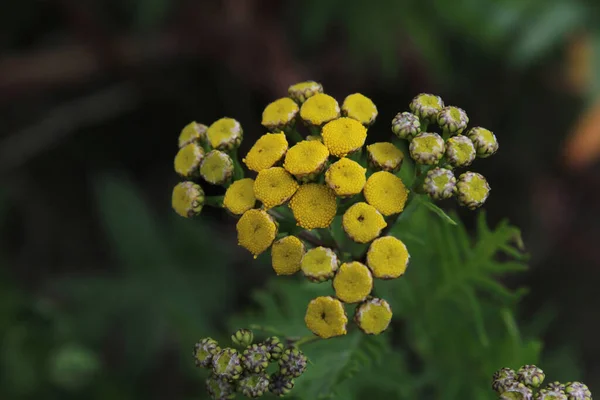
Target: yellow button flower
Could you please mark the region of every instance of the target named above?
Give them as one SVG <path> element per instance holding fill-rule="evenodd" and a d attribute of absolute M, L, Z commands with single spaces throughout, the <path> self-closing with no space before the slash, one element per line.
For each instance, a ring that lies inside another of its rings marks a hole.
<path fill-rule="evenodd" d="M 250 209 L 254 208 L 256 202 L 256 198 L 254 194 L 254 180 L 250 178 L 245 178 L 236 181 L 231 184 L 226 191 L 223 202 L 225 208 L 235 215 L 241 215 Z"/>
<path fill-rule="evenodd" d="M 366 169 L 356 162 L 347 158 L 341 158 L 341 159 L 332 164 L 325 173 L 325 179 L 328 186 L 335 191 L 337 196 L 345 197 L 354 195 L 361 192 L 366 182 Z"/>
<path fill-rule="evenodd" d="M 413 98 L 409 106 L 410 110 L 420 118 L 421 120 L 434 121 L 436 120 L 438 112 L 444 107 L 444 103 L 440 96 L 430 94 L 422 93 Z"/>
<path fill-rule="evenodd" d="M 371 99 L 359 93 L 355 93 L 346 97 L 342 106 L 342 112 L 344 116 L 355 119 L 365 126 L 368 126 L 374 123 L 378 113 L 377 108 Z"/>
<path fill-rule="evenodd" d="M 288 89 L 288 93 L 291 98 L 300 104 L 304 103 L 307 99 L 316 94 L 323 92 L 323 88 L 321 84 L 317 82 L 313 81 L 306 81 L 291 85 Z"/>
<path fill-rule="evenodd" d="M 276 236 L 277 232 L 277 225 L 266 211 L 257 209 L 250 209 L 244 213 L 237 223 L 236 227 L 238 235 L 238 244 L 245 248 L 253 254 L 255 258 L 270 247 Z"/>
<path fill-rule="evenodd" d="M 271 131 L 276 130 L 280 130 L 286 127 L 293 125 L 294 119 L 299 111 L 298 105 L 290 97 L 286 97 L 277 100 L 269 104 L 264 110 L 262 116 L 262 125 Z"/>
<path fill-rule="evenodd" d="M 254 192 L 257 199 L 262 202 L 265 208 L 269 209 L 285 203 L 294 195 L 299 186 L 295 179 L 282 167 L 271 167 L 273 168 L 263 169 L 258 174 L 254 186 Z"/>
<path fill-rule="evenodd" d="M 469 166 L 474 160 L 476 156 L 476 151 L 472 141 L 467 137 L 462 135 L 458 135 L 448 139 L 446 142 L 445 156 L 452 166 L 459 168 Z"/>
<path fill-rule="evenodd" d="M 277 275 L 291 275 L 299 271 L 301 267 L 301 262 L 305 252 L 305 248 L 303 242 L 295 236 L 287 236 L 273 243 L 271 251 L 272 259 L 272 266 Z"/>
<path fill-rule="evenodd" d="M 322 171 L 326 164 L 329 154 L 327 149 L 320 141 L 301 141 L 290 148 L 285 157 L 284 164 L 284 168 L 298 179 L 303 180 L 310 179 Z"/>
<path fill-rule="evenodd" d="M 196 183 L 188 181 L 189 182 L 181 182 L 175 186 L 172 195 L 172 206 L 176 213 L 185 218 L 190 218 L 199 214 L 203 208 L 204 200 L 204 193 L 201 187 Z"/>
<path fill-rule="evenodd" d="M 406 188 L 401 179 L 389 172 L 383 171 L 379 171 L 370 176 L 366 183 L 363 191 L 365 198 L 369 204 L 373 206 L 385 216 L 387 216 L 402 212 L 408 197 L 409 190 Z"/>
<path fill-rule="evenodd" d="M 392 279 L 397 278 L 405 273 L 410 257 L 406 247 L 402 241 L 392 236 L 384 236 L 372 242 L 367 253 L 367 264 L 375 278 L 386 279 Z"/>
<path fill-rule="evenodd" d="M 199 175 L 199 168 L 204 158 L 205 153 L 202 147 L 195 143 L 191 143 L 181 148 L 178 152 L 174 160 L 174 167 L 176 172 L 181 176 L 185 178 L 196 177 Z"/>
<path fill-rule="evenodd" d="M 308 328 L 316 335 L 324 339 L 347 334 L 346 326 L 348 321 L 342 302 L 330 296 L 322 296 L 314 299 L 308 305 L 305 317 L 305 322 Z"/>
<path fill-rule="evenodd" d="M 233 161 L 229 155 L 219 150 L 211 150 L 204 158 L 200 167 L 200 175 L 209 183 L 216 185 L 221 185 L 226 183 L 232 176 L 234 167 L 233 165 Z"/>
<path fill-rule="evenodd" d="M 422 132 L 411 141 L 409 148 L 410 155 L 417 164 L 434 165 L 438 163 L 444 155 L 445 149 L 445 143 L 442 137 L 438 133 Z"/>
<path fill-rule="evenodd" d="M 179 136 L 178 141 L 179 148 L 182 148 L 187 145 L 191 143 L 195 143 L 200 144 L 206 140 L 206 133 L 208 128 L 206 125 L 200 124 L 196 122 L 191 122 L 183 128 Z"/>
<path fill-rule="evenodd" d="M 459 176 L 456 186 L 457 188 L 457 197 L 459 204 L 473 210 L 483 205 L 489 196 L 491 188 L 483 175 L 473 172 L 465 172 Z"/>
<path fill-rule="evenodd" d="M 402 151 L 396 147 L 393 143 L 387 142 L 380 142 L 369 145 L 366 147 L 368 155 L 368 162 L 373 169 L 394 172 L 400 169 L 404 157 Z"/>
<path fill-rule="evenodd" d="M 251 171 L 259 172 L 264 169 L 272 167 L 282 159 L 288 149 L 288 143 L 284 133 L 269 133 L 260 137 L 254 144 L 244 159 L 242 160 Z"/>
<path fill-rule="evenodd" d="M 354 318 L 356 324 L 364 333 L 368 334 L 377 335 L 385 331 L 388 327 L 392 318 L 392 311 L 390 306 L 385 300 L 377 298 L 372 298 L 363 302 L 357 307 Z"/>
<path fill-rule="evenodd" d="M 341 265 L 333 280 L 333 285 L 337 298 L 346 303 L 355 303 L 363 301 L 371 292 L 373 288 L 373 278 L 370 271 L 364 264 L 355 261 L 347 263 Z"/>
<path fill-rule="evenodd" d="M 231 118 L 221 118 L 212 124 L 207 131 L 207 136 L 211 146 L 215 149 L 222 150 L 230 150 L 239 146 L 243 137 L 243 131 L 239 122 Z"/>
<path fill-rule="evenodd" d="M 312 96 L 303 103 L 300 110 L 300 117 L 307 123 L 314 126 L 320 126 L 340 116 L 340 109 L 337 101 L 332 97 L 327 94 L 319 93 Z"/>
<path fill-rule="evenodd" d="M 300 186 L 290 201 L 289 205 L 299 226 L 305 229 L 325 228 L 330 225 L 337 212 L 337 204 L 335 194 L 331 189 L 324 185 L 313 183 L 308 183 Z"/>
<path fill-rule="evenodd" d="M 338 259 L 336 253 L 331 249 L 323 247 L 317 247 L 309 250 L 305 253 L 301 261 L 301 269 L 304 275 L 312 281 L 319 282 L 327 280 L 333 277 L 338 268 Z"/>
<path fill-rule="evenodd" d="M 344 157 L 349 153 L 353 152 L 359 149 L 363 146 L 367 136 L 367 130 L 361 123 L 351 118 L 342 117 L 329 122 L 323 127 L 322 134 L 324 144 L 332 155 L 339 157 Z"/>
<path fill-rule="evenodd" d="M 381 230 L 387 226 L 387 224 L 381 213 L 372 206 L 362 201 L 351 206 L 344 214 L 342 220 L 343 229 L 353 241 L 360 243 L 367 243 L 380 236 Z"/>

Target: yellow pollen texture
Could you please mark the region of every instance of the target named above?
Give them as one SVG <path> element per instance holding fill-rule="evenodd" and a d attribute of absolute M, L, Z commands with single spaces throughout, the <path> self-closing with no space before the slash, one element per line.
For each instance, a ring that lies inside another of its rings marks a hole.
<path fill-rule="evenodd" d="M 320 142 L 315 140 L 308 141 L 304 140 L 296 144 L 289 149 L 286 155 L 284 163 L 284 168 L 293 175 L 299 177 L 318 172 L 323 168 L 329 156 L 329 152 L 325 146 Z"/>
<path fill-rule="evenodd" d="M 328 149 L 331 154 L 338 157 L 344 157 L 349 153 L 353 152 L 359 149 L 364 145 L 367 135 L 367 130 L 361 123 L 352 118 L 342 117 L 327 123 L 322 130 L 323 143 Z"/>
<path fill-rule="evenodd" d="M 301 106 L 300 113 L 301 118 L 306 122 L 312 125 L 319 126 L 340 116 L 340 109 L 336 100 L 332 97 L 323 93 L 317 93 L 306 100 Z"/>
<path fill-rule="evenodd" d="M 372 242 L 367 253 L 367 264 L 375 278 L 386 279 L 392 279 L 397 278 L 405 273 L 409 260 L 409 254 L 407 249 L 403 242 L 392 236 L 384 236 Z"/>
<path fill-rule="evenodd" d="M 238 237 L 238 241 L 239 245 L 245 248 L 253 254 L 255 258 L 270 247 L 276 236 L 277 232 L 277 226 L 265 210 L 252 209 L 245 212 L 239 220 L 236 226 Z"/>
<path fill-rule="evenodd" d="M 277 275 L 291 275 L 299 271 L 301 267 L 301 262 L 305 252 L 304 244 L 301 240 L 294 236 L 287 236 L 273 243 L 271 251 L 272 259 L 272 266 Z"/>
<path fill-rule="evenodd" d="M 351 196 L 361 192 L 366 182 L 366 169 L 356 162 L 347 158 L 342 158 L 331 165 L 325 173 L 325 179 L 328 186 L 335 191 L 337 196 Z"/>
<path fill-rule="evenodd" d="M 339 300 L 329 296 L 322 296 L 311 300 L 307 308 L 305 318 L 305 322 L 308 328 L 316 335 L 324 339 L 347 334 L 346 326 L 348 321 L 343 305 Z"/>
<path fill-rule="evenodd" d="M 376 208 L 382 215 L 387 216 L 402 212 L 405 204 L 407 200 L 409 191 L 405 186 L 400 178 L 389 172 L 385 171 L 379 171 L 370 176 L 365 185 L 363 193 L 368 203 Z"/>
<path fill-rule="evenodd" d="M 342 106 L 342 113 L 346 116 L 355 119 L 364 125 L 369 125 L 373 123 L 377 116 L 378 112 L 376 107 L 372 100 L 365 96 L 359 93 L 355 93 L 346 97 Z"/>
<path fill-rule="evenodd" d="M 380 236 L 381 230 L 387 226 L 387 224 L 381 213 L 372 206 L 362 201 L 351 206 L 344 214 L 342 220 L 343 229 L 353 241 L 360 243 L 367 243 Z"/>
<path fill-rule="evenodd" d="M 257 199 L 262 202 L 265 208 L 271 208 L 283 204 L 288 201 L 291 197 L 295 193 L 299 186 L 295 179 L 282 167 L 274 167 L 262 170 L 258 174 L 254 186 L 254 193 Z"/>
<path fill-rule="evenodd" d="M 256 202 L 256 198 L 254 194 L 254 180 L 250 178 L 245 178 L 237 181 L 230 185 L 225 194 L 223 202 L 224 207 L 233 214 L 240 215 L 253 208 Z"/>
<path fill-rule="evenodd" d="M 284 157 L 288 148 L 288 143 L 284 133 L 270 133 L 262 136 L 257 140 L 243 160 L 242 160 L 250 170 L 257 172 L 273 166 Z"/>
<path fill-rule="evenodd" d="M 335 194 L 330 188 L 324 185 L 313 183 L 308 183 L 300 186 L 290 201 L 289 205 L 299 226 L 305 229 L 325 228 L 330 225 L 337 212 L 337 204 Z"/>
<path fill-rule="evenodd" d="M 333 280 L 333 285 L 337 298 L 346 303 L 356 303 L 364 300 L 370 293 L 373 287 L 373 278 L 370 271 L 364 264 L 354 261 L 356 262 L 345 263 L 341 265 Z"/>

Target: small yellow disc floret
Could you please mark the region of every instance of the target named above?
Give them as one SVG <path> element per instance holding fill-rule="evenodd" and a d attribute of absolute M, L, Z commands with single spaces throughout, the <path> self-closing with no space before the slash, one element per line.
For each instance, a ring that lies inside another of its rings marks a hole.
<path fill-rule="evenodd" d="M 238 244 L 245 248 L 253 254 L 255 258 L 270 247 L 276 236 L 277 232 L 277 225 L 265 210 L 252 209 L 245 212 L 239 220 L 236 226 L 238 237 Z"/>
<path fill-rule="evenodd" d="M 402 212 L 408 196 L 409 191 L 405 186 L 400 178 L 389 172 L 385 171 L 379 171 L 370 176 L 366 183 L 363 191 L 365 198 L 369 204 L 373 206 L 385 216 L 387 216 Z"/>
<path fill-rule="evenodd" d="M 335 191 L 336 195 L 343 197 L 355 195 L 361 192 L 366 182 L 366 169 L 356 162 L 347 158 L 341 158 L 341 159 L 332 164 L 325 173 L 325 179 L 328 186 Z"/>
<path fill-rule="evenodd" d="M 309 250 L 304 255 L 301 261 L 301 270 L 306 277 L 312 281 L 321 282 L 332 278 L 338 269 L 338 259 L 336 253 L 331 249 L 323 247 L 317 247 Z"/>
<path fill-rule="evenodd" d="M 308 328 L 316 335 L 324 339 L 347 334 L 346 326 L 348 321 L 343 305 L 339 300 L 329 296 L 322 296 L 311 300 L 307 308 L 305 318 L 305 322 Z"/>
<path fill-rule="evenodd" d="M 300 104 L 304 103 L 307 99 L 316 94 L 323 92 L 323 88 L 321 84 L 317 82 L 313 81 L 306 81 L 291 85 L 288 89 L 288 93 L 291 98 Z"/>
<path fill-rule="evenodd" d="M 333 285 L 337 298 L 346 303 L 356 303 L 365 300 L 372 290 L 373 286 L 373 278 L 370 271 L 364 264 L 355 261 L 355 262 L 344 263 L 340 267 L 333 280 Z"/>
<path fill-rule="evenodd" d="M 241 143 L 243 135 L 243 131 L 239 122 L 231 118 L 221 118 L 212 124 L 207 131 L 207 136 L 212 148 L 222 150 L 229 150 L 236 147 Z"/>
<path fill-rule="evenodd" d="M 299 226 L 305 229 L 325 228 L 330 225 L 337 212 L 337 204 L 335 194 L 330 188 L 324 185 L 313 183 L 308 183 L 300 186 L 290 201 L 289 205 Z"/>
<path fill-rule="evenodd" d="M 338 157 L 344 157 L 349 153 L 353 152 L 359 149 L 363 146 L 367 136 L 367 130 L 361 123 L 351 118 L 342 117 L 327 123 L 322 130 L 323 143 L 328 149 L 331 154 Z"/>
<path fill-rule="evenodd" d="M 390 306 L 385 300 L 377 298 L 373 298 L 363 302 L 357 307 L 354 318 L 356 324 L 364 333 L 376 335 L 381 333 L 387 329 L 392 319 L 392 311 Z"/>
<path fill-rule="evenodd" d="M 396 147 L 393 143 L 387 142 L 380 142 L 366 146 L 367 149 L 369 164 L 378 170 L 382 170 L 391 172 L 396 171 L 400 168 L 404 157 L 402 151 Z"/>
<path fill-rule="evenodd" d="M 206 125 L 200 124 L 196 122 L 191 122 L 183 128 L 179 136 L 178 141 L 179 149 L 191 143 L 202 144 L 206 139 L 206 133 L 208 128 Z"/>
<path fill-rule="evenodd" d="M 271 250 L 272 260 L 272 266 L 277 275 L 292 275 L 301 269 L 301 262 L 305 252 L 305 248 L 303 242 L 295 236 L 287 236 L 273 243 Z"/>
<path fill-rule="evenodd" d="M 224 207 L 233 214 L 240 215 L 253 208 L 256 202 L 256 198 L 254 194 L 254 180 L 250 178 L 245 178 L 236 181 L 231 184 L 226 191 L 223 202 Z"/>
<path fill-rule="evenodd" d="M 289 97 L 285 97 L 277 100 L 269 104 L 264 110 L 262 116 L 262 125 L 271 130 L 279 130 L 284 128 L 293 124 L 294 119 L 299 111 L 298 105 Z"/>
<path fill-rule="evenodd" d="M 185 178 L 196 177 L 199 175 L 199 167 L 204 158 L 205 153 L 202 147 L 195 143 L 190 143 L 181 148 L 176 155 L 174 162 L 175 171 L 181 176 Z"/>
<path fill-rule="evenodd" d="M 397 278 L 405 273 L 410 257 L 406 247 L 402 241 L 392 236 L 384 236 L 372 242 L 367 253 L 367 265 L 371 270 L 374 277 L 384 279 L 392 279 Z"/>
<path fill-rule="evenodd" d="M 288 148 L 288 143 L 284 133 L 269 133 L 260 137 L 254 144 L 244 159 L 242 160 L 250 170 L 257 172 L 267 168 L 270 168 L 283 158 Z"/>
<path fill-rule="evenodd" d="M 299 186 L 295 179 L 282 167 L 271 167 L 273 168 L 264 169 L 259 172 L 254 183 L 254 193 L 257 199 L 263 203 L 264 207 L 268 209 L 286 203 L 294 194 Z"/>
<path fill-rule="evenodd" d="M 387 226 L 387 224 L 381 213 L 372 206 L 362 201 L 351 206 L 344 214 L 342 220 L 343 229 L 353 241 L 360 243 L 367 243 L 380 236 L 381 230 Z"/>
<path fill-rule="evenodd" d="M 320 126 L 340 116 L 340 109 L 337 101 L 332 97 L 326 94 L 321 93 L 317 93 L 305 101 L 302 105 L 300 111 L 300 115 L 303 120 L 311 125 Z"/>
<path fill-rule="evenodd" d="M 346 97 L 342 106 L 342 112 L 344 116 L 355 119 L 365 126 L 368 126 L 375 122 L 375 120 L 378 114 L 377 108 L 371 99 L 359 93 L 355 93 Z"/>
<path fill-rule="evenodd" d="M 203 207 L 205 198 L 204 193 L 200 185 L 190 181 L 185 182 L 181 182 L 174 187 L 172 195 L 172 206 L 176 213 L 185 218 L 190 218 L 200 214 Z"/>
<path fill-rule="evenodd" d="M 216 185 L 221 185 L 229 181 L 233 173 L 234 168 L 233 161 L 227 153 L 217 150 L 211 150 L 204 158 L 200 167 L 200 175 L 209 183 Z"/>
<path fill-rule="evenodd" d="M 285 156 L 284 167 L 286 170 L 299 179 L 304 179 L 319 173 L 324 167 L 329 156 L 329 153 L 326 147 L 319 141 L 301 141 L 290 148 Z"/>

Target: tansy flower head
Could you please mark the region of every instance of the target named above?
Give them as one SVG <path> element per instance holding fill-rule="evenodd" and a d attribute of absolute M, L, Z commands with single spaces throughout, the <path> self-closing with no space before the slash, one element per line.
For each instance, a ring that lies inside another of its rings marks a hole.
<path fill-rule="evenodd" d="M 224 348 L 213 357 L 212 368 L 213 366 L 213 373 L 218 377 L 223 379 L 232 380 L 239 379 L 243 370 L 241 363 L 241 357 L 237 350 L 230 348 Z"/>
<path fill-rule="evenodd" d="M 277 233 L 277 225 L 265 210 L 251 209 L 244 213 L 237 223 L 236 227 L 238 235 L 238 241 L 239 245 L 245 248 L 253 254 L 255 258 L 264 251 L 267 250 L 274 240 Z"/>
<path fill-rule="evenodd" d="M 313 81 L 305 81 L 293 85 L 288 88 L 288 93 L 291 98 L 300 104 L 304 103 L 307 99 L 318 93 L 323 93 L 323 88 L 321 84 L 317 82 Z"/>
<path fill-rule="evenodd" d="M 283 158 L 288 148 L 288 143 L 284 133 L 269 133 L 260 137 L 254 144 L 244 159 L 242 160 L 250 170 L 257 172 L 273 166 Z"/>
<path fill-rule="evenodd" d="M 236 386 L 234 382 L 226 380 L 212 374 L 206 381 L 206 388 L 209 395 L 212 399 L 217 399 L 221 400 L 234 399 L 236 392 Z"/>
<path fill-rule="evenodd" d="M 409 191 L 405 186 L 400 178 L 389 172 L 383 171 L 379 171 L 370 176 L 366 183 L 363 191 L 365 198 L 369 204 L 373 206 L 382 214 L 386 216 L 402 212 L 405 204 L 407 200 Z"/>
<path fill-rule="evenodd" d="M 354 261 L 354 262 L 345 263 L 341 265 L 333 280 L 333 285 L 337 298 L 346 303 L 357 303 L 363 301 L 371 292 L 373 288 L 373 278 L 368 268 L 362 263 Z"/>
<path fill-rule="evenodd" d="M 422 132 L 413 139 L 410 144 L 409 149 L 411 157 L 416 163 L 420 164 L 433 165 L 437 164 L 444 154 L 445 148 L 445 143 L 441 136 L 436 133 Z"/>
<path fill-rule="evenodd" d="M 183 128 L 179 136 L 178 141 L 178 145 L 180 149 L 187 145 L 191 143 L 195 143 L 200 144 L 206 141 L 206 133 L 208 128 L 206 125 L 200 124 L 196 122 L 191 122 Z"/>
<path fill-rule="evenodd" d="M 491 189 L 485 178 L 480 174 L 473 172 L 465 172 L 459 176 L 456 186 L 457 188 L 457 198 L 460 205 L 468 207 L 470 209 L 475 209 L 484 204 L 489 195 Z"/>
<path fill-rule="evenodd" d="M 343 305 L 339 300 L 329 296 L 321 296 L 310 301 L 305 317 L 305 322 L 308 328 L 316 335 L 324 339 L 347 334 L 346 326 L 348 321 Z"/>
<path fill-rule="evenodd" d="M 258 373 L 265 370 L 267 367 L 269 362 L 270 356 L 267 350 L 266 346 L 257 344 L 252 344 L 243 351 L 241 360 L 245 370 L 254 373 Z"/>
<path fill-rule="evenodd" d="M 546 388 L 553 391 L 564 392 L 565 388 L 566 390 L 566 385 L 563 383 L 556 381 L 547 384 Z"/>
<path fill-rule="evenodd" d="M 361 192 L 366 182 L 366 169 L 356 162 L 347 158 L 341 158 L 341 159 L 332 164 L 325 173 L 325 180 L 328 186 L 334 191 L 337 196 L 345 197 L 354 195 Z"/>
<path fill-rule="evenodd" d="M 531 387 L 539 387 L 543 382 L 545 378 L 544 372 L 538 367 L 534 365 L 524 365 L 517 371 L 516 378 L 519 382 Z"/>
<path fill-rule="evenodd" d="M 224 207 L 234 215 L 240 215 L 253 208 L 256 203 L 256 198 L 254 192 L 254 180 L 250 178 L 245 178 L 236 181 L 231 184 L 226 191 L 223 202 Z"/>
<path fill-rule="evenodd" d="M 284 375 L 294 377 L 296 378 L 301 376 L 306 369 L 307 363 L 307 357 L 297 348 L 292 347 L 285 350 L 281 357 L 278 361 L 279 367 L 279 372 Z"/>
<path fill-rule="evenodd" d="M 239 122 L 231 118 L 221 118 L 212 124 L 207 131 L 207 136 L 211 146 L 215 149 L 227 151 L 238 147 L 242 140 L 243 136 L 243 131 Z"/>
<path fill-rule="evenodd" d="M 308 183 L 300 186 L 290 201 L 289 205 L 299 226 L 305 229 L 325 228 L 330 225 L 337 212 L 337 204 L 335 194 L 330 188 L 324 185 L 313 183 Z"/>
<path fill-rule="evenodd" d="M 323 247 L 317 247 L 309 250 L 305 253 L 301 261 L 301 268 L 304 275 L 313 282 L 321 282 L 330 279 L 334 275 L 338 268 L 338 260 L 337 256 L 333 250 Z"/>
<path fill-rule="evenodd" d="M 249 398 L 257 398 L 262 396 L 268 391 L 269 383 L 269 376 L 263 372 L 255 373 L 245 374 L 239 381 L 237 386 L 240 392 L 245 396 Z"/>
<path fill-rule="evenodd" d="M 410 140 L 421 132 L 421 123 L 418 117 L 412 113 L 406 112 L 402 112 L 397 114 L 394 118 L 392 122 L 392 131 L 398 138 L 403 139 Z"/>
<path fill-rule="evenodd" d="M 195 344 L 193 353 L 195 361 L 196 366 L 203 367 L 207 367 L 212 366 L 212 362 L 213 356 L 221 350 L 216 341 L 211 338 L 203 338 L 201 341 Z"/>
<path fill-rule="evenodd" d="M 199 176 L 199 168 L 204 158 L 205 153 L 202 147 L 195 143 L 190 143 L 180 149 L 176 155 L 174 162 L 175 171 L 181 176 L 185 178 L 191 178 Z"/>
<path fill-rule="evenodd" d="M 406 247 L 402 241 L 392 236 L 384 236 L 373 241 L 371 244 L 367 253 L 367 264 L 375 278 L 386 279 L 392 279 L 397 278 L 405 273 L 410 257 Z"/>
<path fill-rule="evenodd" d="M 363 125 L 368 126 L 374 123 L 378 113 L 376 106 L 371 99 L 359 93 L 355 93 L 346 97 L 342 105 L 342 113 L 344 116 L 352 118 L 358 121 Z"/>
<path fill-rule="evenodd" d="M 379 142 L 367 146 L 368 162 L 371 167 L 376 170 L 382 170 L 392 172 L 398 171 L 400 169 L 403 159 L 403 152 L 390 142 Z"/>
<path fill-rule="evenodd" d="M 494 133 L 484 128 L 480 127 L 475 127 L 468 131 L 467 135 L 473 143 L 477 152 L 477 156 L 481 158 L 485 158 L 490 156 L 497 152 L 499 146 L 498 142 Z"/>
<path fill-rule="evenodd" d="M 363 202 L 358 202 L 350 207 L 344 214 L 342 220 L 343 229 L 353 241 L 360 243 L 367 243 L 380 236 L 381 230 L 387 226 L 387 224 L 381 213 L 372 206 Z"/>
<path fill-rule="evenodd" d="M 291 376 L 284 375 L 278 372 L 271 375 L 270 380 L 269 390 L 273 395 L 277 396 L 282 397 L 286 395 L 293 389 L 295 382 L 293 377 Z"/>
<path fill-rule="evenodd" d="M 338 157 L 344 157 L 348 154 L 360 149 L 364 144 L 367 134 L 367 130 L 361 123 L 354 119 L 350 118 L 342 117 L 327 123 L 322 130 L 323 143 L 328 149 L 331 154 Z"/>
<path fill-rule="evenodd" d="M 204 158 L 200 167 L 200 174 L 205 181 L 214 185 L 222 185 L 228 182 L 232 176 L 234 167 L 233 161 L 229 155 L 219 150 L 211 150 Z"/>
<path fill-rule="evenodd" d="M 442 128 L 443 132 L 446 132 L 452 134 L 459 134 L 465 130 L 468 124 L 469 119 L 466 113 L 463 109 L 456 107 L 452 106 L 448 106 L 440 110 L 437 115 L 437 119 L 438 125 Z"/>
<path fill-rule="evenodd" d="M 200 214 L 204 204 L 204 193 L 200 185 L 190 181 L 185 182 L 181 182 L 174 187 L 172 195 L 172 206 L 176 213 L 185 218 L 190 218 Z"/>
<path fill-rule="evenodd" d="M 272 259 L 272 266 L 277 275 L 292 275 L 301 269 L 301 262 L 305 252 L 305 248 L 303 242 L 295 236 L 287 236 L 273 243 L 271 251 Z"/>
<path fill-rule="evenodd" d="M 568 400 L 568 398 L 564 391 L 553 390 L 548 388 L 544 388 L 546 389 L 541 389 L 535 396 L 534 400 Z"/>
<path fill-rule="evenodd" d="M 340 109 L 337 101 L 332 97 L 323 93 L 318 93 L 307 99 L 302 105 L 300 111 L 300 116 L 307 124 L 315 126 L 320 126 L 340 116 Z"/>
<path fill-rule="evenodd" d="M 445 153 L 448 160 L 453 167 L 465 167 L 470 165 L 476 157 L 476 151 L 472 141 L 467 137 L 462 135 L 458 135 L 447 139 L 445 146 L 446 148 Z"/>
<path fill-rule="evenodd" d="M 532 390 L 523 384 L 517 382 L 513 382 L 504 392 L 500 394 L 499 400 L 530 400 L 533 398 L 533 394 Z"/>
<path fill-rule="evenodd" d="M 290 148 L 285 157 L 284 168 L 298 179 L 305 181 L 311 179 L 320 173 L 325 166 L 330 153 L 325 146 L 319 141 L 301 141 Z"/>
<path fill-rule="evenodd" d="M 268 209 L 283 204 L 288 201 L 297 190 L 299 186 L 295 179 L 282 167 L 273 167 L 259 171 L 254 184 L 254 192 L 257 199 L 263 203 L 264 207 Z"/>
<path fill-rule="evenodd" d="M 444 103 L 440 97 L 432 94 L 427 94 L 423 93 L 416 96 L 411 102 L 409 106 L 410 110 L 415 114 L 422 120 L 435 121 L 438 113 L 444 106 Z"/>
<path fill-rule="evenodd" d="M 492 380 L 492 389 L 500 394 L 507 390 L 511 385 L 513 385 L 516 380 L 516 375 L 515 371 L 509 368 L 502 368 L 494 373 Z"/>
<path fill-rule="evenodd" d="M 390 306 L 385 300 L 377 298 L 370 298 L 360 304 L 356 309 L 354 319 L 356 324 L 364 333 L 368 334 L 377 335 L 385 331 L 388 327 L 392 318 L 392 311 Z"/>
<path fill-rule="evenodd" d="M 277 100 L 269 104 L 264 110 L 262 116 L 262 125 L 271 131 L 280 130 L 293 125 L 296 116 L 299 110 L 298 106 L 290 97 L 286 97 Z"/>
<path fill-rule="evenodd" d="M 571 382 L 566 385 L 565 390 L 568 400 L 592 400 L 592 396 L 591 392 L 588 387 L 584 384 L 579 382 Z"/>
<path fill-rule="evenodd" d="M 269 337 L 262 342 L 261 345 L 265 346 L 270 356 L 270 360 L 278 360 L 283 352 L 284 351 L 284 347 L 279 338 L 275 336 L 271 336 L 273 337 Z"/>
<path fill-rule="evenodd" d="M 456 179 L 452 171 L 448 169 L 437 167 L 429 171 L 428 170 L 423 186 L 423 190 L 432 198 L 436 200 L 445 199 L 452 197 L 456 190 Z"/>

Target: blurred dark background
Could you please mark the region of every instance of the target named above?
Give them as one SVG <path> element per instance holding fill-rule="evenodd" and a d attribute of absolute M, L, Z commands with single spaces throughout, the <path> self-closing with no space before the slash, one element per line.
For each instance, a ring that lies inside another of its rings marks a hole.
<path fill-rule="evenodd" d="M 327 0 L 284 1 L 264 0 L 192 1 L 188 0 L 5 0 L 0 7 L 0 398 L 80 398 L 84 386 L 87 399 L 186 399 L 200 396 L 204 389 L 195 377 L 188 349 L 198 337 L 225 330 L 228 316 L 246 307 L 250 289 L 261 286 L 271 270 L 257 267 L 236 244 L 233 221 L 221 212 L 207 209 L 199 223 L 177 219 L 170 207 L 171 189 L 178 179 L 171 166 L 180 129 L 192 120 L 208 124 L 225 115 L 241 121 L 246 137 L 241 154 L 264 131 L 259 122 L 264 105 L 284 95 L 290 83 L 314 78 L 339 100 L 358 91 L 373 99 L 381 112 L 372 134 L 389 135 L 389 122 L 419 92 L 432 92 L 467 111 L 473 124 L 493 129 L 500 141 L 500 153 L 478 166 L 494 188 L 486 207 L 492 225 L 505 217 L 522 229 L 532 268 L 508 284 L 529 286 L 530 292 L 520 308 L 520 320 L 547 320 L 544 351 L 564 351 L 581 369 L 581 377 L 593 390 L 600 391 L 600 323 L 595 298 L 600 275 L 600 103 L 595 102 L 600 89 L 600 8 L 594 0 L 382 0 L 378 2 Z"/>

